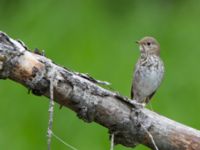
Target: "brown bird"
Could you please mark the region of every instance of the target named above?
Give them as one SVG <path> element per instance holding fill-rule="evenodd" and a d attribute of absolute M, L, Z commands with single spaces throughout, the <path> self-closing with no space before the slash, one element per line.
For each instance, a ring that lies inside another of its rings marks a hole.
<path fill-rule="evenodd" d="M 139 47 L 141 55 L 135 67 L 134 76 L 131 89 L 131 99 L 144 106 L 148 103 L 155 93 L 157 89 L 160 85 L 163 78 L 164 72 L 164 66 L 163 62 L 160 57 L 160 46 L 156 39 L 152 37 L 145 37 L 139 41 L 135 42 L 139 44 Z"/>

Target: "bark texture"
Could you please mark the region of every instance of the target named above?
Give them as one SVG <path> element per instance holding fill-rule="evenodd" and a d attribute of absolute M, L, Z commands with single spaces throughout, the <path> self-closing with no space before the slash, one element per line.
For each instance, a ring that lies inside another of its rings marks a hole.
<path fill-rule="evenodd" d="M 115 144 L 121 144 L 128 147 L 133 147 L 138 144 L 142 144 L 152 149 L 155 149 L 151 139 L 147 133 L 147 131 L 151 134 L 159 150 L 200 150 L 200 131 L 176 122 L 160 115 L 145 108 L 134 107 L 134 105 L 129 103 L 129 99 L 109 90 L 103 88 L 96 84 L 100 82 L 85 74 L 78 73 L 57 65 L 47 58 L 37 53 L 32 53 L 21 41 L 14 40 L 1 31 L 0 34 L 0 79 L 11 79 L 25 86 L 36 95 L 50 97 L 49 88 L 50 78 L 54 80 L 54 98 L 56 102 L 62 106 L 68 107 L 76 113 L 78 117 L 87 122 L 95 121 L 108 129 L 110 133 L 114 133 L 115 137 Z"/>

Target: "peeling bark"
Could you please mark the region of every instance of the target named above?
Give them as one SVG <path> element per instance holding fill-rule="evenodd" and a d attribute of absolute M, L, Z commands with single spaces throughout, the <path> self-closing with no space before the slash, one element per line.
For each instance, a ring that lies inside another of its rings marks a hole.
<path fill-rule="evenodd" d="M 52 74 L 56 75 L 54 83 L 54 98 L 56 102 L 62 106 L 68 107 L 76 113 L 78 117 L 87 122 L 95 121 L 108 129 L 110 133 L 114 133 L 115 144 L 121 144 L 128 147 L 133 147 L 138 144 L 142 144 L 152 149 L 154 149 L 152 142 L 144 128 L 152 135 L 159 150 L 200 150 L 200 131 L 194 129 L 181 124 L 160 115 L 145 108 L 139 108 L 129 103 L 129 99 L 109 90 L 100 87 L 97 83 L 102 83 L 87 75 L 74 72 L 59 66 L 54 63 L 49 59 L 36 53 L 29 51 L 25 45 L 21 42 L 14 40 L 1 31 L 0 33 L 0 79 L 11 79 L 25 86 L 36 95 L 49 97 L 50 95 L 49 91 L 50 81 Z"/>

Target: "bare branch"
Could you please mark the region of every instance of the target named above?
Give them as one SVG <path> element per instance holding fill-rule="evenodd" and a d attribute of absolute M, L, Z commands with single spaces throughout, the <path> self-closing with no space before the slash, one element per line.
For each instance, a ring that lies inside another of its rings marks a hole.
<path fill-rule="evenodd" d="M 87 78 L 79 74 L 54 64 L 51 60 L 43 56 L 28 51 L 25 45 L 17 41 L 12 39 L 2 32 L 0 34 L 0 79 L 11 79 L 23 85 L 32 91 L 32 94 L 50 97 L 49 87 L 50 85 L 50 71 L 57 72 L 57 76 L 55 78 L 54 93 L 54 100 L 61 105 L 69 108 L 77 113 L 78 117 L 87 122 L 95 121 L 108 129 L 111 134 L 114 134 L 114 144 L 121 144 L 128 147 L 133 147 L 139 144 L 143 144 L 155 150 L 155 142 L 158 150 L 200 150 L 200 131 L 191 128 L 171 120 L 146 109 L 141 109 L 135 108 L 128 102 L 126 98 L 115 93 L 98 86 L 93 78 Z M 152 135 L 154 143 L 152 143 L 152 138 L 148 135 Z"/>

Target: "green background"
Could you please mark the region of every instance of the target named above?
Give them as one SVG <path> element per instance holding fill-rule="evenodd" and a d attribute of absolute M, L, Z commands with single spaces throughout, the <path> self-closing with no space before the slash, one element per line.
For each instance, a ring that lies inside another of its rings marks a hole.
<path fill-rule="evenodd" d="M 199 115 L 200 101 L 200 22 L 200 1 L 194 0 L 187 1 L 171 0 L 96 0 L 21 0 L 0 0 L 0 29 L 10 35 L 11 37 L 23 40 L 29 48 L 34 49 L 35 48 L 44 49 L 47 56 L 60 65 L 65 66 L 79 72 L 86 72 L 98 79 L 107 81 L 112 83 L 112 88 L 129 97 L 133 67 L 139 56 L 139 51 L 135 41 L 147 35 L 153 36 L 161 43 L 161 56 L 164 61 L 166 70 L 164 81 L 153 99 L 152 104 L 153 110 L 172 119 L 195 128 L 200 129 L 200 119 Z M 26 150 L 47 149 L 46 139 L 46 133 L 48 121 L 48 109 L 49 103 L 47 98 L 28 95 L 27 90 L 22 86 L 10 80 L 0 80 L 0 150 Z M 53 132 L 79 150 L 108 150 L 110 146 L 107 129 L 95 123 L 87 124 L 77 118 L 75 113 L 65 108 L 60 110 L 56 103 L 53 127 Z M 71 150 L 54 138 L 52 144 L 52 150 Z M 130 149 L 117 144 L 114 150 L 126 150 Z M 146 147 L 140 145 L 135 150 L 146 150 Z"/>

